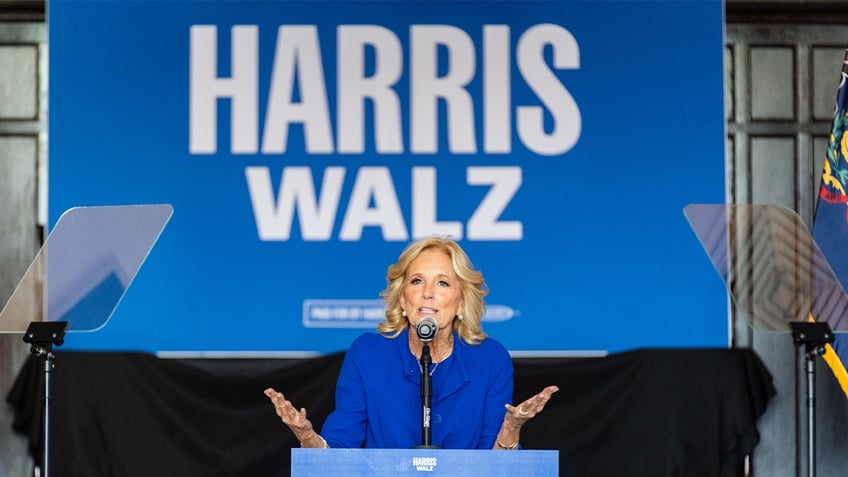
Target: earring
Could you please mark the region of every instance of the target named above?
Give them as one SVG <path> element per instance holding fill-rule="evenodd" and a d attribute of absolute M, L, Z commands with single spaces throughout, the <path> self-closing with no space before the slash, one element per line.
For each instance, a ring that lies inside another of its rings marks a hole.
<path fill-rule="evenodd" d="M 462 314 L 458 314 L 456 317 L 457 319 L 461 321 L 464 320 L 464 315 Z"/>
<path fill-rule="evenodd" d="M 403 309 L 401 314 L 403 317 L 407 317 L 407 312 L 404 310 Z"/>

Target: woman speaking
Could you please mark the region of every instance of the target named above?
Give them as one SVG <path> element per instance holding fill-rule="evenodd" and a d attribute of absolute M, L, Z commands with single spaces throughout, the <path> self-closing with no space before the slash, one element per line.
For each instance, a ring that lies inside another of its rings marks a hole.
<path fill-rule="evenodd" d="M 516 406 L 510 404 L 513 391 L 513 369 L 510 356 L 502 344 L 484 334 L 481 324 L 485 306 L 484 297 L 488 292 L 482 274 L 474 268 L 464 251 L 455 241 L 437 236 L 413 242 L 402 252 L 397 262 L 388 268 L 386 289 L 381 293 L 386 309 L 386 320 L 378 325 L 377 332 L 364 333 L 352 343 L 346 354 L 337 383 L 334 411 L 327 417 L 320 434 L 313 429 L 305 408 L 298 409 L 279 392 L 271 388 L 265 390 L 281 420 L 291 429 L 303 447 L 376 448 L 411 448 L 421 444 L 422 428 L 421 404 L 423 374 L 428 373 L 432 392 L 429 425 L 433 446 L 450 449 L 488 449 L 513 450 L 519 448 L 521 426 L 541 412 L 558 386 L 549 386 Z M 425 345 L 429 350 L 428 369 L 424 369 L 421 358 Z"/>

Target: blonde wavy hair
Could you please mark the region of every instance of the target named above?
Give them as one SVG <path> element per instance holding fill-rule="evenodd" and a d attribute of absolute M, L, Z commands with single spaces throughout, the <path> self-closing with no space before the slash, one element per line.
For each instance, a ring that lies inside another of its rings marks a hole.
<path fill-rule="evenodd" d="M 413 261 L 425 250 L 435 250 L 443 252 L 450 257 L 453 269 L 460 281 L 463 304 L 462 314 L 464 319 L 453 318 L 453 327 L 464 342 L 473 345 L 478 344 L 488 336 L 482 330 L 481 322 L 485 309 L 484 298 L 488 293 L 482 273 L 476 270 L 461 247 L 453 240 L 442 237 L 431 237 L 416 241 L 407 246 L 399 257 L 397 263 L 390 265 L 387 272 L 387 287 L 380 294 L 386 305 L 386 321 L 377 325 L 377 332 L 394 338 L 409 326 L 408 319 L 402 315 L 400 299 L 406 284 L 406 275 Z"/>

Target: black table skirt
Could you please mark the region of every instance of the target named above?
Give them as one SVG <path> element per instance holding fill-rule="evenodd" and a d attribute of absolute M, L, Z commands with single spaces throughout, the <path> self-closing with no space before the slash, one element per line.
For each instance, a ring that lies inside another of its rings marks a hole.
<path fill-rule="evenodd" d="M 153 476 L 264 476 L 289 474 L 290 448 L 299 444 L 288 429 L 280 422 L 262 391 L 269 385 L 283 391 L 298 406 L 305 406 L 317 430 L 332 409 L 335 384 L 344 353 L 309 359 L 174 360 L 138 353 L 59 352 L 52 376 L 50 470 L 53 477 L 74 476 L 148 477 Z M 587 359 L 515 359 L 515 403 L 524 399 L 551 383 L 560 387 L 539 418 L 529 422 L 522 431 L 522 446 L 531 449 L 559 449 L 561 476 L 632 476 L 709 476 L 732 477 L 739 476 L 745 454 L 752 453 L 759 440 L 756 424 L 775 392 L 770 374 L 754 351 L 719 349 L 647 349 Z M 38 460 L 42 454 L 42 363 L 32 356 L 20 373 L 7 398 L 15 410 L 14 428 L 29 437 L 31 451 Z"/>

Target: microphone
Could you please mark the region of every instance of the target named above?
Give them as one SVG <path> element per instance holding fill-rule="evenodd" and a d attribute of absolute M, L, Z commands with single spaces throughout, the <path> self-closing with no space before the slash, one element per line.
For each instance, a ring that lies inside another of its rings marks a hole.
<path fill-rule="evenodd" d="M 429 342 L 433 340 L 438 331 L 438 325 L 433 318 L 428 316 L 421 319 L 418 323 L 416 327 L 417 334 L 419 339 L 423 342 Z"/>

